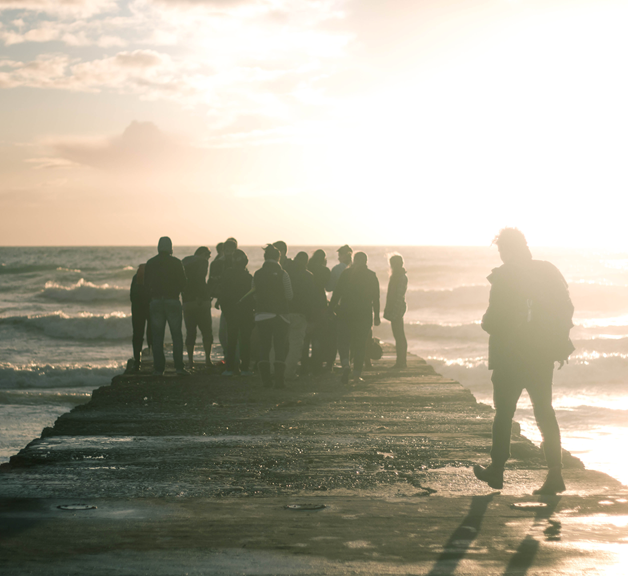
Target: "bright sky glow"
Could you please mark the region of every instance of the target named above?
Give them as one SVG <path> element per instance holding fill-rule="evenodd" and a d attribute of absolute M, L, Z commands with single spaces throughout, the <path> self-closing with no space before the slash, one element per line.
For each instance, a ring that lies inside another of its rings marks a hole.
<path fill-rule="evenodd" d="M 625 199 L 627 191 L 627 4 L 619 0 L 397 0 L 388 3 L 369 0 L 0 0 L 0 245 L 152 244 L 166 233 L 178 244 L 214 243 L 231 235 L 248 245 L 283 238 L 290 244 L 488 245 L 497 230 L 506 225 L 520 226 L 532 245 L 627 247 Z"/>

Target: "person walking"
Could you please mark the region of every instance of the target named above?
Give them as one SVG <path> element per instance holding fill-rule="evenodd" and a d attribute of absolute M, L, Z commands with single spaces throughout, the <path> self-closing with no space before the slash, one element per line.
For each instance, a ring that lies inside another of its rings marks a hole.
<path fill-rule="evenodd" d="M 289 347 L 286 362 L 285 380 L 295 380 L 297 376 L 297 370 L 301 359 L 308 322 L 313 321 L 313 314 L 316 309 L 318 300 L 316 287 L 313 274 L 307 270 L 308 256 L 306 252 L 301 251 L 294 258 L 289 269 L 289 274 L 293 291 L 293 298 L 289 306 L 290 314 Z"/>
<path fill-rule="evenodd" d="M 152 335 L 150 319 L 150 295 L 145 283 L 145 264 L 140 264 L 137 271 L 132 280 L 130 291 L 132 321 L 133 335 L 132 339 L 134 359 L 132 371 L 137 372 L 141 369 L 141 356 L 144 339 L 145 329 L 148 348 L 152 349 Z"/>
<path fill-rule="evenodd" d="M 367 255 L 363 252 L 358 252 L 354 255 L 353 264 L 342 272 L 331 300 L 329 310 L 337 313 L 338 321 L 338 347 L 343 369 L 342 378 L 342 384 L 348 384 L 351 371 L 355 382 L 363 382 L 361 375 L 364 363 L 368 336 L 373 325 L 380 326 L 380 293 L 379 284 L 376 274 L 367 267 Z M 350 367 L 350 349 L 353 354 L 353 372 Z"/>
<path fill-rule="evenodd" d="M 492 372 L 495 413 L 492 432 L 491 464 L 486 467 L 475 465 L 473 471 L 476 477 L 495 489 L 503 489 L 505 464 L 509 458 L 512 421 L 520 395 L 525 388 L 528 392 L 537 424 L 543 439 L 542 446 L 548 468 L 547 479 L 533 494 L 553 495 L 566 489 L 562 474 L 562 452 L 560 431 L 552 404 L 552 381 L 555 361 L 562 367 L 574 349 L 569 336 L 574 308 L 570 299 L 567 283 L 557 268 L 549 262 L 534 260 L 523 233 L 515 228 L 503 228 L 494 239 L 503 265 L 494 269 L 488 277 L 491 287 L 488 309 L 483 317 L 481 326 L 489 335 L 489 368 Z"/>
<path fill-rule="evenodd" d="M 402 255 L 392 255 L 389 260 L 391 271 L 387 292 L 386 301 L 383 317 L 390 322 L 396 345 L 396 362 L 392 368 L 397 369 L 402 369 L 407 367 L 407 341 L 404 329 L 404 315 L 407 309 L 405 298 L 408 282 Z"/>
<path fill-rule="evenodd" d="M 209 287 L 206 281 L 211 253 L 208 247 L 203 246 L 198 248 L 192 256 L 185 257 L 182 261 L 187 279 L 187 284 L 182 293 L 184 324 L 186 328 L 186 335 L 185 344 L 188 356 L 188 365 L 191 370 L 193 366 L 194 351 L 196 340 L 197 326 L 201 333 L 205 357 L 206 368 L 212 368 L 210 355 L 213 341 L 211 309 L 211 299 Z"/>
<path fill-rule="evenodd" d="M 150 307 L 151 326 L 153 337 L 153 347 L 154 375 L 163 375 L 165 368 L 165 357 L 163 347 L 166 323 L 168 324 L 173 342 L 173 356 L 176 373 L 182 377 L 190 374 L 184 369 L 183 352 L 182 317 L 182 307 L 179 298 L 181 292 L 185 289 L 187 280 L 183 266 L 180 260 L 172 255 L 172 240 L 166 236 L 160 238 L 158 244 L 158 255 L 152 258 L 146 263 L 145 272 L 145 282 L 151 298 Z"/>
<path fill-rule="evenodd" d="M 270 244 L 264 250 L 264 262 L 262 267 L 254 273 L 253 285 L 255 300 L 255 320 L 258 332 L 260 344 L 260 353 L 258 367 L 264 388 L 269 388 L 273 386 L 280 389 L 284 388 L 285 361 L 288 351 L 288 336 L 290 324 L 289 311 L 289 304 L 293 297 L 292 287 L 289 275 L 282 268 L 279 262 L 280 252 L 277 248 Z M 275 353 L 274 370 L 274 383 L 271 374 L 271 362 L 270 357 L 272 347 Z"/>
<path fill-rule="evenodd" d="M 222 311 L 225 318 L 227 329 L 226 369 L 221 375 L 226 376 L 233 376 L 239 373 L 243 376 L 251 376 L 250 368 L 251 356 L 251 337 L 254 320 L 253 306 L 254 300 L 251 291 L 253 277 L 247 269 L 248 257 L 244 251 L 237 249 L 234 253 L 232 259 L 232 266 L 223 273 L 218 292 Z"/>

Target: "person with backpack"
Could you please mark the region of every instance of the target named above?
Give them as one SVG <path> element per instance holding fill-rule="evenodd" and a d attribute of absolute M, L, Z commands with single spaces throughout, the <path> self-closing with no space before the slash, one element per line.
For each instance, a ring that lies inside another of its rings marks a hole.
<path fill-rule="evenodd" d="M 191 370 L 193 366 L 194 349 L 196 341 L 197 327 L 201 332 L 205 356 L 206 368 L 212 368 L 210 356 L 213 340 L 211 309 L 211 294 L 206 280 L 211 252 L 208 247 L 200 246 L 193 255 L 185 257 L 182 261 L 188 281 L 186 287 L 182 293 L 184 322 L 186 329 L 186 336 L 185 343 L 188 356 L 188 365 Z"/>
<path fill-rule="evenodd" d="M 510 455 L 512 421 L 522 390 L 527 389 L 532 404 L 536 421 L 543 438 L 542 445 L 548 468 L 548 474 L 544 484 L 534 494 L 553 495 L 566 490 L 562 474 L 560 431 L 552 404 L 552 381 L 555 361 L 562 367 L 574 349 L 569 337 L 574 309 L 569 296 L 567 283 L 557 268 L 549 262 L 534 260 L 523 233 L 515 228 L 503 228 L 492 242 L 497 245 L 503 265 L 494 269 L 488 278 L 491 288 L 488 309 L 483 317 L 481 326 L 489 335 L 489 354 L 488 367 L 492 372 L 495 413 L 492 431 L 491 463 L 487 468 L 476 464 L 473 469 L 475 476 L 495 489 L 502 489 L 504 481 L 504 467 Z"/>

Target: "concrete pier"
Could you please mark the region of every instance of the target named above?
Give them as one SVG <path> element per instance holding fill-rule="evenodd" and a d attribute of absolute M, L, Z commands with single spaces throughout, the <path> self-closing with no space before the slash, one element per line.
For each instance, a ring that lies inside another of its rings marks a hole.
<path fill-rule="evenodd" d="M 303 379 L 283 390 L 263 389 L 257 377 L 223 377 L 198 371 L 189 377 L 137 375 L 120 375 L 108 386 L 96 390 L 90 402 L 69 412 L 0 469 L 0 574 L 38 574 L 256 574 L 587 575 L 618 574 L 627 552 L 627 488 L 603 473 L 586 470 L 578 459 L 564 453 L 566 493 L 549 498 L 531 495 L 546 477 L 542 452 L 514 428 L 512 451 L 504 491 L 493 491 L 473 477 L 471 464 L 488 462 L 493 408 L 478 403 L 462 385 L 439 375 L 421 359 L 410 356 L 408 369 L 394 372 L 386 367 L 394 362 L 387 353 L 356 387 L 341 387 L 339 374 Z"/>

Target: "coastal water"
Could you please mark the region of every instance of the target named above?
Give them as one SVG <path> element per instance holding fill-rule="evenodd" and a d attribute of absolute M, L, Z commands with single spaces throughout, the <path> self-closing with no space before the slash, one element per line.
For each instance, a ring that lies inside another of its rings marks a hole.
<path fill-rule="evenodd" d="M 123 370 L 131 354 L 130 283 L 137 266 L 155 254 L 154 247 L 94 247 L 48 248 L 0 248 L 0 462 L 5 462 L 72 406 L 89 401 L 92 390 L 107 383 Z M 562 431 L 564 447 L 583 460 L 587 467 L 604 471 L 626 483 L 629 477 L 620 448 L 627 443 L 627 254 L 601 250 L 535 249 L 534 258 L 549 260 L 559 267 L 568 282 L 575 310 L 572 339 L 576 347 L 568 365 L 555 372 L 554 403 Z M 406 329 L 410 351 L 423 357 L 444 375 L 455 379 L 471 390 L 479 401 L 491 404 L 491 385 L 487 362 L 487 335 L 480 329 L 480 319 L 488 303 L 489 285 L 485 276 L 500 263 L 495 247 L 362 247 L 369 256 L 369 265 L 379 277 L 383 303 L 388 279 L 388 255 L 397 251 L 404 256 L 409 281 Z M 526 393 L 515 416 L 530 439 L 540 441 Z M 243 247 L 249 256 L 251 272 L 262 264 L 262 250 L 257 247 Z M 382 340 L 393 341 L 387 320 L 374 331 Z M 183 257 L 193 253 L 195 247 L 176 247 L 174 256 Z M 329 266 L 336 264 L 335 248 L 328 248 Z M 289 257 L 302 249 L 311 252 L 313 248 L 289 247 Z"/>

